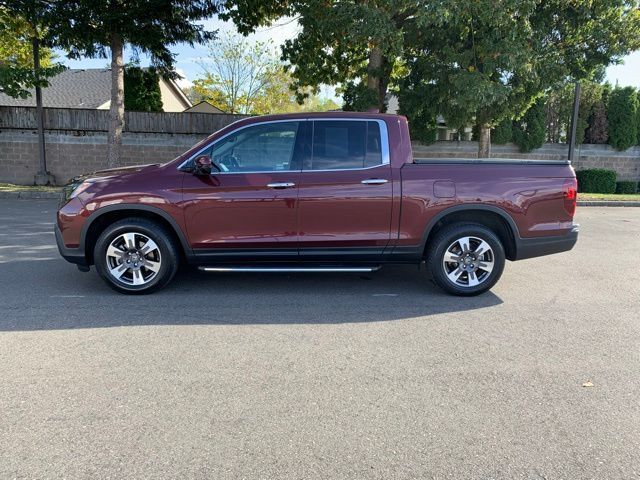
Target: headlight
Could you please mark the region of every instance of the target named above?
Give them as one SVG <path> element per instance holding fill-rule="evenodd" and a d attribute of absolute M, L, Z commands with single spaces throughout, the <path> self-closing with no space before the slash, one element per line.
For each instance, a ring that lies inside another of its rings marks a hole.
<path fill-rule="evenodd" d="M 74 179 L 62 188 L 62 194 L 61 205 L 65 204 L 69 201 L 83 192 L 93 183 L 88 180 L 76 180 Z"/>

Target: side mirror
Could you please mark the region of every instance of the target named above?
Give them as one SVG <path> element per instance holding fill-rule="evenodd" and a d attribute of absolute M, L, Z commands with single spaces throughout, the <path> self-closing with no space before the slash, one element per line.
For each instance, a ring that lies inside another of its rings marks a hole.
<path fill-rule="evenodd" d="M 196 158 L 194 162 L 194 166 L 193 173 L 195 175 L 203 176 L 207 176 L 211 174 L 212 168 L 212 162 L 210 157 L 206 155 L 203 155 Z"/>

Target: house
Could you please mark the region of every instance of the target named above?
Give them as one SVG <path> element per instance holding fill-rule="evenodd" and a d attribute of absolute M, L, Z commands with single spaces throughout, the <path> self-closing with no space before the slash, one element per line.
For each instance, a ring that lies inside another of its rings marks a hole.
<path fill-rule="evenodd" d="M 200 102 L 184 110 L 184 112 L 197 113 L 209 113 L 220 114 L 225 112 L 205 101 L 200 101 Z"/>
<path fill-rule="evenodd" d="M 111 85 L 111 69 L 68 69 L 49 80 L 50 85 L 43 89 L 43 107 L 66 108 L 95 109 L 110 109 Z M 181 112 L 192 107 L 191 103 L 183 92 L 173 80 L 160 77 L 159 83 L 164 112 Z M 0 92 L 0 106 L 35 106 L 35 98 L 33 94 L 26 99 L 14 98 Z"/>

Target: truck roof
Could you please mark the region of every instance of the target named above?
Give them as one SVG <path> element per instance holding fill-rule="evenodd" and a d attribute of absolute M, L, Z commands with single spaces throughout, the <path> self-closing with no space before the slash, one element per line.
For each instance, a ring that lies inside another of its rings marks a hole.
<path fill-rule="evenodd" d="M 326 112 L 302 112 L 264 115 L 250 117 L 247 119 L 263 121 L 278 120 L 312 118 L 335 118 L 337 117 L 367 119 L 396 119 L 400 117 L 399 115 L 393 114 L 344 111 L 330 111 Z"/>

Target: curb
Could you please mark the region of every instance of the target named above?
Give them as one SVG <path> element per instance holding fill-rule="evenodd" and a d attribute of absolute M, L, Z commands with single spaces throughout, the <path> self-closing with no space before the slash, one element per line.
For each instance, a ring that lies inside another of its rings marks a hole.
<path fill-rule="evenodd" d="M 596 207 L 640 207 L 640 201 L 578 201 L 577 206 Z"/>
<path fill-rule="evenodd" d="M 51 192 L 31 191 L 25 190 L 27 191 L 17 191 L 13 192 L 9 191 L 0 191 L 0 199 L 60 199 L 61 195 L 61 192 Z"/>

